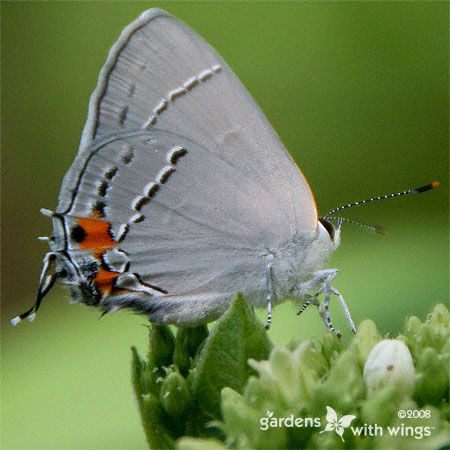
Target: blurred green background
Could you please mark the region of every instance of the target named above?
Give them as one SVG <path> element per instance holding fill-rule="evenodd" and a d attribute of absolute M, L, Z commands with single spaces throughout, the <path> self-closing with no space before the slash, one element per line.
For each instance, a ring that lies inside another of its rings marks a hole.
<path fill-rule="evenodd" d="M 29 2 L 2 1 L 2 12 L 2 379 L 2 449 L 130 449 L 146 447 L 129 381 L 130 345 L 146 350 L 146 318 L 124 313 L 98 320 L 99 312 L 84 307 L 67 305 L 68 294 L 60 288 L 52 290 L 34 324 L 24 323 L 15 329 L 9 326 L 9 319 L 31 306 L 40 270 L 40 261 L 47 247 L 34 237 L 50 234 L 50 220 L 39 215 L 39 207 L 55 208 L 61 179 L 75 155 L 87 112 L 88 100 L 108 51 L 124 26 L 149 7 L 160 6 L 191 25 L 219 51 L 256 99 L 309 180 L 322 212 L 346 202 L 439 180 L 444 186 L 435 192 L 349 211 L 346 216 L 386 226 L 388 236 L 371 235 L 349 226 L 343 230 L 341 247 L 328 266 L 341 270 L 335 284 L 345 296 L 357 323 L 368 317 L 376 321 L 381 331 L 395 333 L 408 313 L 423 316 L 436 302 L 448 302 L 448 3 L 442 2 Z M 292 303 L 275 308 L 271 336 L 276 343 L 287 343 L 293 336 L 304 338 L 325 331 L 314 309 L 299 318 Z M 349 336 L 340 309 L 333 305 L 335 323 Z"/>

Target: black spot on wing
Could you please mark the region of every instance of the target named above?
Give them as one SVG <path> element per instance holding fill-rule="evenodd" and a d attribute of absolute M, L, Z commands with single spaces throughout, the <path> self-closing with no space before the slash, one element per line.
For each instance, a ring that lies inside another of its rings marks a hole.
<path fill-rule="evenodd" d="M 108 180 L 112 180 L 113 178 L 116 174 L 118 170 L 118 168 L 117 167 L 113 167 L 109 169 L 108 169 L 104 176 Z"/>
<path fill-rule="evenodd" d="M 100 200 L 101 201 L 97 201 L 93 206 L 93 210 L 95 214 L 96 213 L 101 217 L 105 217 L 105 210 L 106 204 L 105 202 Z"/>
<path fill-rule="evenodd" d="M 162 184 L 166 183 L 172 173 L 175 172 L 175 168 L 171 167 L 168 167 L 161 175 L 159 181 Z"/>
<path fill-rule="evenodd" d="M 124 125 L 126 120 L 129 109 L 128 106 L 126 106 L 122 108 L 119 114 L 119 121 L 122 127 Z"/>
<path fill-rule="evenodd" d="M 173 152 L 170 158 L 170 163 L 174 165 L 176 165 L 179 159 L 186 155 L 188 152 L 186 149 L 182 148 L 179 149 L 174 152 Z"/>
<path fill-rule="evenodd" d="M 82 226 L 78 225 L 77 225 L 73 227 L 71 231 L 71 237 L 75 242 L 80 243 L 86 238 L 86 232 Z"/>
<path fill-rule="evenodd" d="M 137 212 L 141 211 L 142 207 L 149 203 L 150 201 L 151 200 L 147 197 L 141 197 L 136 203 L 134 207 L 134 208 Z"/>
<path fill-rule="evenodd" d="M 99 184 L 98 189 L 98 195 L 102 197 L 104 197 L 106 196 L 109 185 L 108 181 L 104 180 Z"/>
<path fill-rule="evenodd" d="M 146 196 L 150 198 L 154 197 L 159 190 L 160 189 L 160 185 L 155 183 L 155 184 L 152 185 L 145 194 Z"/>

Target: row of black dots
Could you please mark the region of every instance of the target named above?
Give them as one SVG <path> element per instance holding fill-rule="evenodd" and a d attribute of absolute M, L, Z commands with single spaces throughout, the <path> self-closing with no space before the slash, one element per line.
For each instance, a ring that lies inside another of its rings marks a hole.
<path fill-rule="evenodd" d="M 163 167 L 158 173 L 154 181 L 152 181 L 145 186 L 143 190 L 143 193 L 133 199 L 131 203 L 131 209 L 136 212 L 130 217 L 127 223 L 120 226 L 117 241 L 120 242 L 126 237 L 131 225 L 142 222 L 146 217 L 141 213 L 142 207 L 149 203 L 159 190 L 163 184 L 167 182 L 170 176 L 176 169 L 175 167 L 180 158 L 188 153 L 186 149 L 180 146 L 176 146 L 168 151 L 166 159 L 168 164 Z"/>
<path fill-rule="evenodd" d="M 96 213 L 101 217 L 105 217 L 105 211 L 106 203 L 102 199 L 106 197 L 108 190 L 109 190 L 111 181 L 117 173 L 118 169 L 117 167 L 109 167 L 105 172 L 102 178 L 97 187 L 97 195 L 102 198 L 98 200 L 92 205 L 92 210 Z"/>
<path fill-rule="evenodd" d="M 170 91 L 166 97 L 161 99 L 153 109 L 151 114 L 142 127 L 143 129 L 150 128 L 155 125 L 159 117 L 168 107 L 170 103 L 174 103 L 176 99 L 186 94 L 202 82 L 205 82 L 212 77 L 215 73 L 219 73 L 222 69 L 221 65 L 217 64 L 209 68 L 204 70 L 197 75 L 192 77 L 187 80 L 180 86 Z"/>
<path fill-rule="evenodd" d="M 105 217 L 105 211 L 106 203 L 104 200 L 110 187 L 111 181 L 118 171 L 118 167 L 109 167 L 105 172 L 103 177 L 98 185 L 97 192 L 100 198 L 93 204 L 92 208 L 95 213 L 100 217 Z M 120 155 L 123 163 L 129 165 L 133 159 L 135 155 L 133 146 L 127 143 L 123 150 L 121 151 Z"/>

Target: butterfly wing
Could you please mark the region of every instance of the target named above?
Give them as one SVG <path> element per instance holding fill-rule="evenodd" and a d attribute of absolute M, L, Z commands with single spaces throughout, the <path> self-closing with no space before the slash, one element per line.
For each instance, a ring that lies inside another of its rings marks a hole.
<path fill-rule="evenodd" d="M 184 137 L 196 143 L 235 167 L 244 176 L 258 183 L 274 201 L 273 205 L 284 212 L 284 220 L 288 227 L 308 231 L 314 230 L 318 222 L 313 196 L 305 179 L 259 108 L 235 75 L 213 48 L 185 24 L 160 9 L 149 9 L 126 28 L 110 51 L 105 65 L 101 71 L 97 87 L 90 100 L 88 119 L 84 129 L 79 154 L 89 153 L 94 141 L 100 141 L 123 130 L 166 130 Z"/>
<path fill-rule="evenodd" d="M 100 145 L 90 153 L 79 173 L 79 179 L 68 209 L 62 213 L 70 217 L 93 217 L 109 224 L 112 237 L 117 244 L 114 249 L 126 255 L 126 264 L 116 270 L 139 274 L 140 279 L 172 295 L 209 291 L 227 293 L 245 289 L 248 278 L 263 277 L 264 261 L 259 255 L 264 251 L 264 243 L 272 238 L 273 230 L 281 216 L 266 217 L 266 212 L 272 208 L 271 201 L 254 181 L 242 180 L 242 175 L 226 162 L 186 139 L 163 131 L 154 131 L 117 137 Z"/>
<path fill-rule="evenodd" d="M 96 217 L 110 224 L 113 237 L 118 246 L 105 262 L 121 273 L 118 286 L 137 291 L 146 286 L 152 286 L 169 301 L 155 300 L 164 310 L 157 320 L 183 323 L 195 321 L 201 315 L 208 317 L 219 308 L 214 302 L 236 292 L 261 289 L 264 285 L 264 251 L 287 239 L 299 230 L 310 235 L 317 225 L 317 215 L 313 198 L 307 182 L 256 104 L 226 64 L 208 44 L 184 24 L 161 10 L 151 9 L 126 28 L 112 48 L 90 101 L 88 119 L 84 129 L 79 152 L 63 182 L 57 212 L 68 217 Z M 155 315 L 155 302 L 148 301 L 142 307 L 150 305 Z M 180 314 L 188 318 L 180 322 Z"/>

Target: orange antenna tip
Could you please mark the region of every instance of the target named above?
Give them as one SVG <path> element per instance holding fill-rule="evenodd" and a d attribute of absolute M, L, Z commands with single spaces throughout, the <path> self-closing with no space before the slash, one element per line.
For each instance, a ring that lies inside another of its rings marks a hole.
<path fill-rule="evenodd" d="M 436 188 L 440 186 L 440 182 L 436 181 L 432 181 L 432 182 L 428 184 L 412 190 L 416 192 L 412 192 L 414 193 L 422 193 Z"/>
<path fill-rule="evenodd" d="M 432 181 L 431 184 L 432 188 L 435 189 L 433 188 L 437 188 L 442 184 L 438 181 Z"/>

